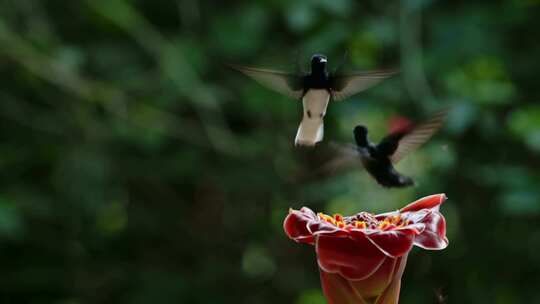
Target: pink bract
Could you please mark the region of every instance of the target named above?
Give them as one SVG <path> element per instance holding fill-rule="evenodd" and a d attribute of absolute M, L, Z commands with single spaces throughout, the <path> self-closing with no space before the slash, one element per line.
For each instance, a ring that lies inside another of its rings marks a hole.
<path fill-rule="evenodd" d="M 317 214 L 305 206 L 299 210 L 290 210 L 284 222 L 284 229 L 287 235 L 296 242 L 315 245 L 323 290 L 328 302 L 332 304 L 372 303 L 381 304 L 398 303 L 401 280 L 408 254 L 414 245 L 428 250 L 442 250 L 448 245 L 445 220 L 438 207 L 446 200 L 445 194 L 436 194 L 418 200 L 397 211 L 376 215 L 364 212 L 345 217 L 338 214 L 331 216 L 321 213 Z"/>

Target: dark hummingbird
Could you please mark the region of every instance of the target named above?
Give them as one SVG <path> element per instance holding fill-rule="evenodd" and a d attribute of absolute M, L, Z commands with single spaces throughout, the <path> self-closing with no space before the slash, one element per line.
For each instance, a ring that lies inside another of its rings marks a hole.
<path fill-rule="evenodd" d="M 421 123 L 414 125 L 408 119 L 400 118 L 394 123 L 389 134 L 385 137 L 377 144 L 370 142 L 368 138 L 368 130 L 365 126 L 359 125 L 355 127 L 353 132 L 356 145 L 356 149 L 361 162 L 366 170 L 378 183 L 384 187 L 405 187 L 414 185 L 412 178 L 399 173 L 393 166 L 407 155 L 417 149 L 432 137 L 435 132 L 441 127 L 446 117 L 447 111 L 441 111 L 432 116 L 431 118 Z"/>
<path fill-rule="evenodd" d="M 322 140 L 324 131 L 323 120 L 330 100 L 340 101 L 371 87 L 397 72 L 393 70 L 384 70 L 356 72 L 345 75 L 336 71 L 332 73 L 328 72 L 327 65 L 328 61 L 326 55 L 316 54 L 311 57 L 311 71 L 306 73 L 299 70 L 294 73 L 236 65 L 228 65 L 240 71 L 268 88 L 295 99 L 303 101 L 303 117 L 298 129 L 295 140 L 295 145 L 313 146 Z"/>

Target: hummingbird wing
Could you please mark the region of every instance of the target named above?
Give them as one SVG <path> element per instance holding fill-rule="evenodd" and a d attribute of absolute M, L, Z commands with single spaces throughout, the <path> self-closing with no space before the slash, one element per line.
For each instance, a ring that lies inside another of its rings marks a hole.
<path fill-rule="evenodd" d="M 342 171 L 353 168 L 356 169 L 363 169 L 363 166 L 360 165 L 360 157 L 362 157 L 362 150 L 357 149 L 356 145 L 350 144 L 338 144 L 333 142 L 329 144 L 335 152 L 336 156 L 332 158 L 321 166 L 317 171 L 318 172 L 328 174 L 334 174 L 338 171 Z"/>
<path fill-rule="evenodd" d="M 345 51 L 341 60 L 337 66 L 332 74 L 335 75 L 341 75 L 344 68 L 345 67 L 348 60 L 348 53 L 349 52 Z"/>
<path fill-rule="evenodd" d="M 446 118 L 448 112 L 446 109 L 436 113 L 429 119 L 413 127 L 410 131 L 395 133 L 397 134 L 391 134 L 381 141 L 380 145 L 386 142 L 392 142 L 398 139 L 398 144 L 390 158 L 393 163 L 397 163 L 398 162 L 407 155 L 417 149 L 426 142 L 440 129 Z"/>
<path fill-rule="evenodd" d="M 391 156 L 395 153 L 399 146 L 401 138 L 402 139 L 406 134 L 407 136 L 407 132 L 395 132 L 397 133 L 392 133 L 383 138 L 380 143 L 376 145 L 376 151 L 377 151 L 383 155 L 387 156 Z"/>
<path fill-rule="evenodd" d="M 343 100 L 349 97 L 367 89 L 377 84 L 383 80 L 397 73 L 397 70 L 374 70 L 370 71 L 358 72 L 346 75 L 335 75 L 337 74 L 330 75 L 330 86 L 332 90 L 334 100 L 339 101 Z"/>
<path fill-rule="evenodd" d="M 282 94 L 295 99 L 299 99 L 302 97 L 303 91 L 302 77 L 294 74 L 276 70 L 258 68 L 243 66 L 232 64 L 227 64 L 232 68 L 252 78 L 263 86 Z"/>

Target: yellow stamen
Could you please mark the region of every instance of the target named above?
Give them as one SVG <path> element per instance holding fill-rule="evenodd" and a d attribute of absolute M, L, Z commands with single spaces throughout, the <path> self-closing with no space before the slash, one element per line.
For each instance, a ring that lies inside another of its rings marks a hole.
<path fill-rule="evenodd" d="M 388 218 L 389 222 L 395 225 L 401 220 L 401 217 L 398 215 L 394 215 L 396 216 L 391 216 Z"/>
<path fill-rule="evenodd" d="M 383 230 L 385 230 L 391 227 L 392 225 L 393 227 L 392 223 L 390 223 L 386 218 L 384 221 L 379 223 L 378 228 L 378 229 Z"/>
<path fill-rule="evenodd" d="M 367 224 L 363 221 L 355 221 L 354 224 L 355 228 L 361 229 L 365 229 L 367 226 Z"/>
<path fill-rule="evenodd" d="M 336 220 L 332 217 L 323 213 L 318 213 L 319 218 L 325 221 L 333 224 L 336 225 Z"/>

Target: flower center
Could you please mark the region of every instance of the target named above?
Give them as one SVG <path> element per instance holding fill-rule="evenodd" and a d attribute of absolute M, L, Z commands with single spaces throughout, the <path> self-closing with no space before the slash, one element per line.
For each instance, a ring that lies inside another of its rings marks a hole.
<path fill-rule="evenodd" d="M 410 224 L 411 220 L 404 220 L 399 214 L 388 216 L 381 220 L 378 220 L 372 213 L 362 212 L 353 216 L 345 217 L 340 214 L 335 214 L 332 216 L 322 213 L 318 213 L 318 217 L 322 220 L 327 222 L 341 229 L 376 229 L 385 231 L 405 226 Z"/>

